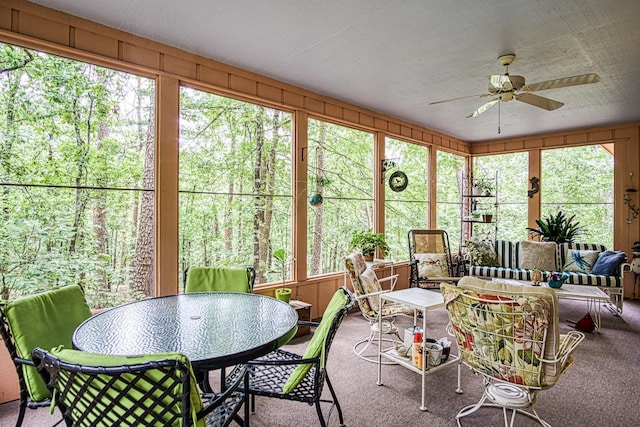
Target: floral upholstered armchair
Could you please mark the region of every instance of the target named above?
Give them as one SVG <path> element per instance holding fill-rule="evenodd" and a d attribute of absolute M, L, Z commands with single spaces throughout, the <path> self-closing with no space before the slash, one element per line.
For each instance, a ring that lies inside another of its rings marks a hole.
<path fill-rule="evenodd" d="M 443 284 L 441 289 L 463 363 L 484 378 L 485 390 L 479 402 L 464 408 L 457 414 L 456 419 L 459 426 L 461 418 L 474 412 L 483 406 L 503 407 L 505 426 L 507 425 L 507 410 L 511 411 L 511 424 L 517 412 L 536 420 L 545 427 L 549 425 L 539 417 L 534 407 L 539 392 L 552 386 L 573 362 L 571 354 L 584 337 L 581 332 L 573 331 L 560 336 L 558 322 L 558 299 L 553 290 L 548 288 L 494 283 L 471 277 L 464 277 L 457 286 Z"/>
<path fill-rule="evenodd" d="M 381 302 L 380 297 L 382 293 L 393 291 L 398 277 L 397 274 L 378 279 L 372 264 L 367 265 L 361 253 L 355 252 L 345 258 L 345 267 L 352 285 L 353 292 L 363 317 L 368 320 L 371 325 L 369 336 L 357 342 L 354 346 L 354 351 L 361 359 L 377 363 L 377 356 L 364 354 L 368 347 L 380 338 L 380 332 L 385 335 L 389 335 L 390 338 L 381 338 L 385 341 L 402 343 L 403 341 L 398 334 L 398 329 L 394 324 L 395 319 L 398 314 L 413 314 L 413 310 L 403 305 L 386 301 Z M 382 331 L 379 331 L 378 319 L 382 315 Z"/>

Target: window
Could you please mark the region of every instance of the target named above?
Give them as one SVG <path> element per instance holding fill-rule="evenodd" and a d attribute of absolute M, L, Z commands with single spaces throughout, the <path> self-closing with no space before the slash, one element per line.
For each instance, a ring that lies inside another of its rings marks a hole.
<path fill-rule="evenodd" d="M 386 171 L 385 180 L 385 235 L 390 248 L 389 259 L 398 260 L 408 259 L 408 247 L 407 234 L 409 229 L 422 229 L 427 228 L 429 207 L 428 196 L 428 176 L 427 172 L 428 160 L 428 148 L 386 137 L 385 158 L 396 166 Z M 390 177 L 396 171 L 402 171 L 407 175 L 408 184 L 405 190 L 400 192 L 393 191 L 388 184 Z"/>
<path fill-rule="evenodd" d="M 460 185 L 459 180 L 465 165 L 465 157 L 458 155 L 442 151 L 437 151 L 437 181 L 436 228 L 444 230 L 448 233 L 452 253 L 458 252 L 460 243 L 461 230 L 460 215 L 461 217 Z"/>
<path fill-rule="evenodd" d="M 116 305 L 131 299 L 154 295 L 153 267 L 154 261 L 154 170 L 155 124 L 154 116 L 155 82 L 146 78 L 7 44 L 0 44 L 0 59 L 4 72 L 0 74 L 0 113 L 3 118 L 0 122 L 0 194 L 2 209 L 0 213 L 0 298 L 13 297 L 52 287 L 76 283 L 82 285 L 90 305 L 96 308 Z"/>
<path fill-rule="evenodd" d="M 562 211 L 569 217 L 575 214 L 575 219 L 581 227 L 585 228 L 588 234 L 579 241 L 604 244 L 607 248 L 613 248 L 613 224 L 614 166 L 613 155 L 601 145 L 586 146 L 547 150 L 542 151 L 541 163 L 542 167 L 541 178 L 541 217 L 544 218 L 551 214 L 555 215 L 558 211 Z"/>
<path fill-rule="evenodd" d="M 180 272 L 192 266 L 253 266 L 256 270 L 256 284 L 277 280 L 282 277 L 274 273 L 271 262 L 273 251 L 281 248 L 291 253 L 292 221 L 291 114 L 281 111 L 188 88 L 182 88 L 180 100 L 179 223 Z"/>
<path fill-rule="evenodd" d="M 322 194 L 323 203 L 308 207 L 308 275 L 312 276 L 344 270 L 343 258 L 349 253 L 349 245 L 352 232 L 373 229 L 373 134 L 317 120 L 310 119 L 308 129 L 308 183 L 309 193 L 318 192 Z"/>
<path fill-rule="evenodd" d="M 528 185 L 528 152 L 517 153 L 476 157 L 474 161 L 474 177 L 494 177 L 497 171 L 498 181 L 497 196 L 498 208 L 497 212 L 498 226 L 496 239 L 518 241 L 527 239 Z M 495 224 L 477 224 L 475 228 L 476 233 L 481 230 L 482 226 L 491 227 Z"/>

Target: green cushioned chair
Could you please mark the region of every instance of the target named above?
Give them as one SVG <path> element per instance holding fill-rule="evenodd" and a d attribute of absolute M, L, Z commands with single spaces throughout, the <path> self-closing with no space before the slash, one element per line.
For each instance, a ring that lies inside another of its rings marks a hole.
<path fill-rule="evenodd" d="M 49 405 L 50 393 L 31 361 L 31 352 L 36 347 L 52 348 L 61 345 L 72 347 L 72 334 L 78 325 L 91 316 L 91 312 L 86 302 L 82 288 L 77 285 L 70 285 L 4 302 L 0 308 L 0 332 L 17 370 L 20 386 L 20 407 L 16 426 L 21 426 L 26 408 L 35 408 Z"/>
<path fill-rule="evenodd" d="M 234 292 L 251 293 L 255 280 L 255 270 L 251 267 L 234 268 L 230 267 L 192 267 L 185 271 L 185 293 L 204 292 Z"/>
<path fill-rule="evenodd" d="M 351 292 L 344 287 L 340 287 L 334 294 L 325 311 L 320 323 L 299 321 L 299 325 L 307 325 L 315 327 L 315 331 L 302 356 L 280 349 L 274 351 L 256 360 L 249 362 L 249 394 L 253 396 L 263 396 L 302 402 L 315 405 L 321 426 L 325 427 L 328 423 L 333 408 L 337 408 L 340 425 L 344 425 L 343 414 L 326 369 L 326 363 L 330 347 L 338 328 L 347 312 L 354 306 L 355 298 Z M 329 389 L 332 400 L 320 399 L 325 381 Z M 321 406 L 322 402 L 332 404 L 325 419 Z M 227 381 L 233 381 L 241 372 L 237 367 L 229 376 Z"/>
<path fill-rule="evenodd" d="M 187 269 L 184 273 L 185 293 L 208 292 L 229 292 L 252 293 L 256 275 L 254 267 L 194 267 Z M 204 392 L 212 392 L 212 387 L 207 382 L 200 380 Z M 223 367 L 220 371 L 221 382 L 223 382 L 226 375 L 226 371 Z M 209 371 L 203 371 L 204 378 L 209 378 Z"/>
<path fill-rule="evenodd" d="M 190 362 L 187 357 L 179 353 L 163 353 L 138 356 L 112 356 L 90 353 L 59 347 L 48 352 L 39 348 L 33 349 L 32 358 L 53 393 L 55 405 L 59 408 L 67 425 L 76 427 L 113 426 L 130 427 L 137 426 L 227 426 L 235 419 L 244 401 L 244 395 L 236 390 L 244 379 L 244 372 L 222 393 L 199 394 Z"/>

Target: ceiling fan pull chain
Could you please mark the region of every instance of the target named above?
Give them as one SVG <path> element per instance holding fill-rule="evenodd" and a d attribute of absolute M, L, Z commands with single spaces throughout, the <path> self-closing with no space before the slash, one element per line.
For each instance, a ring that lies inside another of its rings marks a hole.
<path fill-rule="evenodd" d="M 501 132 L 500 121 L 501 114 L 500 116 L 501 109 L 500 102 L 498 102 L 498 134 L 502 133 Z"/>

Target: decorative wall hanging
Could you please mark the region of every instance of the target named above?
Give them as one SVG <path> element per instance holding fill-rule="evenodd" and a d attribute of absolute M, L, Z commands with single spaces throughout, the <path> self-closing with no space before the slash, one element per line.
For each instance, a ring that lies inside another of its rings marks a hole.
<path fill-rule="evenodd" d="M 396 192 L 400 192 L 405 190 L 408 185 L 408 179 L 407 174 L 399 170 L 393 172 L 390 177 L 388 182 L 391 189 Z M 386 176 L 386 172 L 397 167 L 397 158 L 395 159 L 385 159 L 381 161 L 381 183 L 384 183 Z"/>
<path fill-rule="evenodd" d="M 531 190 L 528 190 L 528 198 L 532 198 L 534 194 L 538 193 L 539 191 L 539 180 L 537 177 L 533 177 L 529 180 L 531 184 Z"/>
<path fill-rule="evenodd" d="M 628 225 L 629 224 L 640 215 L 640 208 L 633 203 L 631 198 L 632 194 L 637 193 L 637 189 L 633 185 L 633 174 L 631 171 L 628 185 L 623 196 L 624 204 L 628 206 L 628 214 L 626 220 Z"/>
<path fill-rule="evenodd" d="M 389 177 L 389 185 L 391 189 L 396 192 L 401 192 L 405 190 L 408 184 L 408 177 L 404 172 L 400 171 L 396 171 Z"/>

